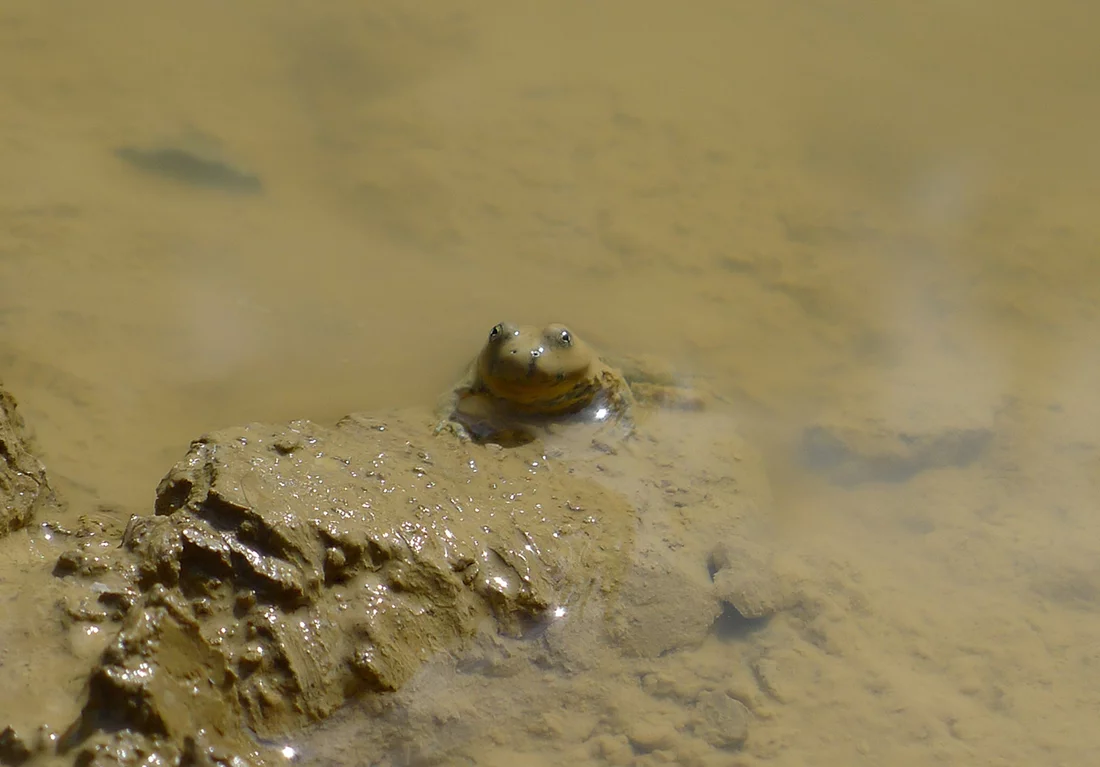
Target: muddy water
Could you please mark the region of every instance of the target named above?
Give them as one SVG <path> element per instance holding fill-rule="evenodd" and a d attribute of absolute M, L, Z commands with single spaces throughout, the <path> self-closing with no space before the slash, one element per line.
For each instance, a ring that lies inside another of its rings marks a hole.
<path fill-rule="evenodd" d="M 497 320 L 567 321 L 607 348 L 656 353 L 712 378 L 767 453 L 791 551 L 818 588 L 814 621 L 776 620 L 764 638 L 780 676 L 771 717 L 759 723 L 740 763 L 1022 763 L 1085 764 L 1100 743 L 1094 729 L 1100 610 L 1096 354 L 1100 180 L 1100 106 L 1094 97 L 1099 11 L 1081 3 L 933 3 L 905 9 L 863 1 L 776 7 L 752 3 L 419 3 L 191 3 L 170 8 L 120 1 L 96 5 L 10 1 L 0 12 L 0 165 L 0 376 L 18 398 L 72 516 L 91 512 L 113 523 L 149 509 L 157 482 L 197 434 L 229 424 L 303 417 L 326 421 L 355 410 L 433 402 Z M 978 422 L 992 437 L 980 460 L 887 482 L 836 483 L 794 459 L 802 428 L 824 416 L 857 429 L 869 419 L 936 437 Z M 545 728 L 498 733 L 481 758 L 552 764 L 553 744 L 586 728 L 564 714 Z M 662 748 L 625 755 L 608 744 L 587 750 L 592 763 L 655 763 Z"/>

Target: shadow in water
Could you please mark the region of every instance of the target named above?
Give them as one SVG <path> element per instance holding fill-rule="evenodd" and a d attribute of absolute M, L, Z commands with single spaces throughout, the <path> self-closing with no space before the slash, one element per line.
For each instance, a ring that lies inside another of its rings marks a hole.
<path fill-rule="evenodd" d="M 765 628 L 768 623 L 770 615 L 758 618 L 746 618 L 732 605 L 724 604 L 723 610 L 713 624 L 714 633 L 722 641 L 733 641 L 742 640 Z"/>

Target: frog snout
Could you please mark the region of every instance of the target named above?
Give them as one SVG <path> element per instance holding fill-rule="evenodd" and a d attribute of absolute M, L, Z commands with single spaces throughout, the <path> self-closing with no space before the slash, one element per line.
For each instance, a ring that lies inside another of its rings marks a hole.
<path fill-rule="evenodd" d="M 527 368 L 527 374 L 531 375 L 535 374 L 537 367 L 539 358 L 543 353 L 541 349 L 532 349 L 529 353 L 530 359 Z"/>

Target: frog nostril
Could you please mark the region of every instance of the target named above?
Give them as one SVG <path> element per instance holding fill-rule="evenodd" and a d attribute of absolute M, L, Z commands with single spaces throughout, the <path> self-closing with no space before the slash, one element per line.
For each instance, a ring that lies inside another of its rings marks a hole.
<path fill-rule="evenodd" d="M 535 349 L 530 351 L 530 354 L 532 358 L 536 358 L 540 356 L 542 352 L 541 349 Z"/>

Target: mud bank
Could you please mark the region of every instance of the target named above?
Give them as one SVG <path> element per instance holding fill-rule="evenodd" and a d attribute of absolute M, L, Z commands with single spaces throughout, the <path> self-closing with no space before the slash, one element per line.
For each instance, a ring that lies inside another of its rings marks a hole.
<path fill-rule="evenodd" d="M 39 510 L 45 507 L 56 507 L 56 499 L 46 476 L 45 468 L 32 451 L 31 440 L 24 421 L 18 411 L 15 398 L 0 388 L 0 538 L 29 524 Z"/>
<path fill-rule="evenodd" d="M 47 624 L 32 629 L 61 637 L 53 654 L 27 659 L 28 679 L 39 661 L 50 670 L 40 678 L 87 675 L 75 702 L 48 712 L 11 712 L 0 746 L 1 763 L 128 764 L 155 758 L 165 764 L 260 764 L 281 761 L 279 746 L 357 697 L 385 697 L 407 684 L 425 664 L 494 638 L 542 649 L 551 665 L 587 667 L 609 652 L 651 659 L 705 642 L 725 609 L 757 620 L 780 608 L 783 596 L 771 574 L 766 544 L 767 485 L 757 461 L 730 424 L 701 415 L 694 421 L 656 418 L 636 438 L 618 445 L 594 440 L 529 445 L 513 449 L 468 445 L 433 435 L 425 412 L 349 416 L 332 428 L 304 421 L 226 429 L 200 438 L 159 485 L 154 515 L 133 517 L 122 532 L 88 523 L 76 531 L 49 524 L 51 546 L 63 546 L 51 570 L 41 567 L 24 586 L 57 597 Z M 692 526 L 692 513 L 702 507 L 725 507 L 715 524 Z M 738 708 L 739 728 L 747 731 L 747 709 Z M 720 741 L 732 749 L 745 739 L 741 736 Z M 55 696 L 73 698 L 72 684 Z M 80 705 L 74 720 L 60 718 Z"/>

